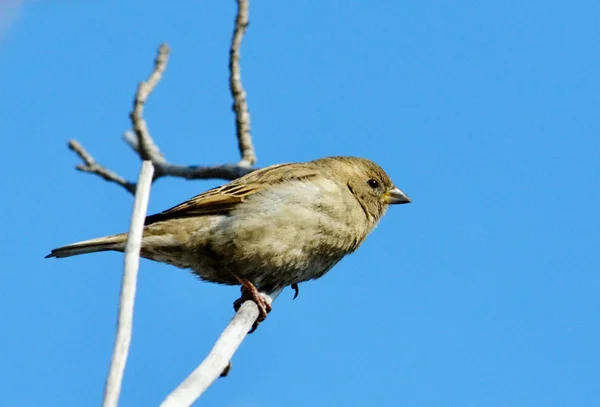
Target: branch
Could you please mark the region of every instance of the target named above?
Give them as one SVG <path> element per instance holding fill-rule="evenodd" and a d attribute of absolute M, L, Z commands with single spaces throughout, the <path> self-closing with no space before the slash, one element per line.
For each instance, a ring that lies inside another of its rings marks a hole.
<path fill-rule="evenodd" d="M 157 147 L 149 133 L 146 122 L 143 117 L 144 106 L 148 97 L 162 77 L 167 65 L 170 49 L 165 43 L 159 47 L 153 70 L 146 82 L 142 81 L 139 85 L 135 96 L 133 108 L 130 114 L 133 129 L 137 137 L 138 147 L 138 153 L 143 160 L 150 160 L 154 163 L 165 163 L 166 161 L 163 155 Z"/>
<path fill-rule="evenodd" d="M 216 379 L 226 374 L 232 357 L 248 333 L 259 314 L 258 308 L 252 300 L 244 302 L 218 339 L 210 352 L 201 364 L 161 403 L 160 407 L 179 407 L 191 405 Z M 281 289 L 267 295 L 263 294 L 270 304 L 275 300 L 282 290 Z"/>
<path fill-rule="evenodd" d="M 154 163 L 156 172 L 160 175 L 155 175 L 155 179 L 162 177 L 169 176 L 183 178 L 188 180 L 211 179 L 221 179 L 231 181 L 256 170 L 256 168 L 252 168 L 239 164 L 225 164 L 213 166 L 181 165 L 165 162 L 161 164 Z M 129 145 L 135 152 L 139 154 L 139 144 L 134 133 L 128 131 L 123 134 L 123 141 Z"/>
<path fill-rule="evenodd" d="M 135 193 L 136 185 L 126 180 L 114 172 L 109 170 L 96 162 L 95 160 L 80 143 L 75 140 L 69 140 L 68 145 L 69 149 L 75 152 L 82 160 L 85 164 L 78 164 L 76 167 L 77 170 L 84 172 L 92 173 L 98 175 L 107 181 L 116 183 L 124 188 L 133 195 Z"/>
<path fill-rule="evenodd" d="M 230 51 L 229 69 L 230 73 L 229 79 L 230 89 L 234 102 L 233 107 L 236 117 L 236 134 L 238 141 L 238 146 L 241 156 L 240 166 L 250 167 L 254 165 L 256 161 L 256 157 L 250 132 L 250 116 L 246 99 L 246 93 L 243 87 L 241 79 L 241 70 L 239 61 L 241 44 L 243 37 L 249 23 L 249 0 L 237 0 L 238 6 L 238 11 L 236 16 L 233 36 Z"/>
<path fill-rule="evenodd" d="M 154 169 L 151 161 L 143 161 L 139 176 L 136 191 L 130 226 L 127 239 L 124 258 L 124 270 L 121 291 L 117 327 L 117 331 L 110 368 L 105 387 L 103 407 L 116 407 L 120 393 L 122 380 L 132 334 L 132 325 L 134 302 L 138 269 L 143 232 L 144 222 L 146 215 Z"/>
<path fill-rule="evenodd" d="M 156 179 L 167 176 L 181 177 L 187 179 L 217 179 L 233 180 L 251 172 L 257 159 L 252 141 L 249 108 L 241 79 L 240 52 L 242 40 L 248 26 L 249 0 L 237 0 L 238 5 L 229 57 L 229 83 L 235 115 L 236 133 L 241 160 L 236 164 L 225 164 L 213 166 L 188 166 L 169 163 L 152 138 L 143 115 L 146 101 L 162 77 L 167 65 L 170 51 L 165 43 L 159 47 L 152 72 L 146 81 L 142 81 L 137 88 L 130 117 L 132 129 L 124 134 L 123 139 L 143 161 L 142 170 L 137 184 L 98 164 L 79 142 L 72 139 L 68 147 L 84 161 L 76 169 L 97 175 L 110 182 L 116 183 L 135 195 L 134 209 L 125 254 L 125 268 L 122 285 L 117 334 L 108 378 L 106 383 L 103 407 L 112 407 L 117 405 L 131 337 L 132 315 L 144 217 L 146 212 L 150 186 Z M 239 309 L 205 360 L 194 370 L 190 376 L 165 399 L 163 406 L 187 406 L 194 402 L 217 378 L 226 374 L 232 357 L 259 315 L 258 307 L 251 301 L 246 301 Z M 270 304 L 278 296 L 281 290 L 265 295 Z"/>
<path fill-rule="evenodd" d="M 130 114 L 130 118 L 136 137 L 137 135 L 136 143 L 134 148 L 142 160 L 150 161 L 158 165 L 166 163 L 164 157 L 154 142 L 148 130 L 147 125 L 143 117 L 144 106 L 148 97 L 162 77 L 167 64 L 170 50 L 166 44 L 162 44 L 159 48 L 154 64 L 154 68 L 146 82 L 142 81 L 139 85 L 134 99 L 133 108 Z M 72 139 L 69 143 L 69 148 L 77 153 L 84 162 L 85 165 L 77 165 L 77 169 L 83 171 L 96 174 L 108 181 L 114 182 L 122 186 L 131 193 L 134 193 L 136 187 L 135 183 L 128 181 L 114 172 L 96 163 L 92 156 L 85 149 L 80 143 Z M 153 181 L 161 175 L 157 172 L 151 181 Z"/>
<path fill-rule="evenodd" d="M 240 58 L 240 50 L 243 37 L 248 25 L 249 7 L 249 0 L 237 0 L 238 6 L 230 50 L 229 69 L 229 79 L 230 89 L 233 100 L 233 108 L 236 118 L 236 133 L 241 159 L 237 164 L 225 164 L 214 166 L 201 166 L 172 164 L 168 162 L 150 135 L 146 121 L 143 117 L 144 107 L 147 99 L 162 77 L 167 65 L 170 51 L 167 45 L 163 44 L 159 47 L 155 61 L 153 70 L 147 80 L 140 83 L 134 98 L 133 108 L 130 114 L 133 132 L 125 132 L 123 139 L 138 155 L 143 160 L 151 160 L 156 170 L 152 181 L 167 176 L 179 177 L 187 179 L 217 179 L 232 180 L 253 171 L 252 167 L 257 160 L 250 132 L 250 117 L 246 95 L 241 79 Z M 122 186 L 132 194 L 135 189 L 135 183 L 127 180 L 110 170 L 96 163 L 92 156 L 77 141 L 73 140 L 68 145 L 84 161 L 84 165 L 78 165 L 77 169 L 98 175 L 104 179 Z"/>

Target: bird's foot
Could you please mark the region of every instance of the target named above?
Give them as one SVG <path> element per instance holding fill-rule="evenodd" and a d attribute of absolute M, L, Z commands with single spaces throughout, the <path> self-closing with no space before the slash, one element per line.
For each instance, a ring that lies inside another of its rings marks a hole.
<path fill-rule="evenodd" d="M 253 325 L 249 333 L 254 332 L 260 323 L 265 320 L 272 307 L 260 293 L 256 287 L 247 279 L 238 278 L 238 280 L 242 285 L 242 294 L 240 298 L 235 301 L 233 305 L 236 312 L 245 301 L 252 300 L 257 306 L 259 311 L 259 315 Z"/>
<path fill-rule="evenodd" d="M 293 300 L 296 299 L 299 293 L 299 288 L 297 283 L 294 283 L 289 286 L 295 291 L 295 293 L 293 299 Z"/>

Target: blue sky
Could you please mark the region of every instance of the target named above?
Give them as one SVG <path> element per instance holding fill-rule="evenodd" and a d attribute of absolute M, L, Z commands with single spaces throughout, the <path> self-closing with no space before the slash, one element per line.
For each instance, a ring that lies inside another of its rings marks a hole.
<path fill-rule="evenodd" d="M 500 1 L 407 1 L 252 2 L 250 27 L 242 48 L 242 72 L 252 116 L 252 127 L 260 166 L 332 155 L 359 155 L 378 161 L 414 202 L 391 210 L 361 248 L 319 281 L 303 284 L 295 302 L 291 290 L 283 291 L 267 321 L 244 343 L 234 359 L 231 376 L 216 383 L 197 405 L 242 407 L 269 406 L 593 406 L 600 406 L 600 257 L 600 147 L 598 109 L 600 98 L 600 3 L 591 1 Z M 99 405 L 113 342 L 122 265 L 120 254 L 107 253 L 62 260 L 43 260 L 51 247 L 126 230 L 133 199 L 122 189 L 74 169 L 79 159 L 65 147 L 68 138 L 77 138 L 100 162 L 133 180 L 140 162 L 121 141 L 136 84 L 149 73 L 157 45 L 164 41 L 172 47 L 172 59 L 145 112 L 150 130 L 169 161 L 184 164 L 218 164 L 238 160 L 226 71 L 234 1 L 25 1 L 0 8 L 0 132 L 5 150 L 0 163 L 4 232 L 0 236 L 4 262 L 0 280 L 0 359 L 3 405 Z M 230 316 L 237 289 L 202 283 L 185 271 L 142 260 L 138 289 L 132 346 L 121 398 L 123 406 L 157 405 L 204 357 Z M 158 212 L 221 182 L 162 179 L 153 188 L 149 212 Z"/>

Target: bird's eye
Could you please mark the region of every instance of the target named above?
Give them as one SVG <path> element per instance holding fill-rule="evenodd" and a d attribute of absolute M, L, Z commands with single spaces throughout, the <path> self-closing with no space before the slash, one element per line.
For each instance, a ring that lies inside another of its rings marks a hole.
<path fill-rule="evenodd" d="M 373 179 L 369 179 L 368 182 L 367 182 L 370 187 L 374 189 L 379 187 L 379 184 L 377 180 Z"/>

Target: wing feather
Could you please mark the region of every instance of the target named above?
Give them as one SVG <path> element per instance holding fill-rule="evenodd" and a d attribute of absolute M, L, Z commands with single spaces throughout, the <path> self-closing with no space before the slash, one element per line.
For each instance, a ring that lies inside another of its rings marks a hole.
<path fill-rule="evenodd" d="M 255 171 L 222 186 L 211 189 L 160 213 L 149 216 L 145 219 L 145 225 L 176 218 L 191 217 L 229 213 L 235 206 L 243 202 L 249 196 L 285 181 L 309 179 L 318 175 L 315 166 L 310 163 L 291 163 L 271 166 Z"/>

